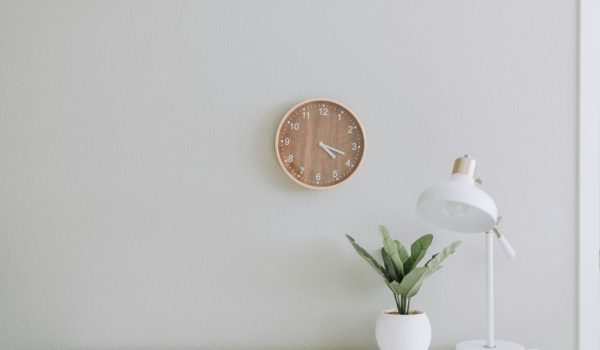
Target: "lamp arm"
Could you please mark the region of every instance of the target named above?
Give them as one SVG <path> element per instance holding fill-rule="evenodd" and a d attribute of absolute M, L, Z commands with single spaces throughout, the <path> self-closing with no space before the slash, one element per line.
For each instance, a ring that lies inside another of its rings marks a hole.
<path fill-rule="evenodd" d="M 498 238 L 499 242 L 502 247 L 505 254 L 508 258 L 515 258 L 516 254 L 515 250 L 512 247 L 506 238 L 501 234 L 497 228 L 493 228 L 493 232 L 496 236 Z"/>

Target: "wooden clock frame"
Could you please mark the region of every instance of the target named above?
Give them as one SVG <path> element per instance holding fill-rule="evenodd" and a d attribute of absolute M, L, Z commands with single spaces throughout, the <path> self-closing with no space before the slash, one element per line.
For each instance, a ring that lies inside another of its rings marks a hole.
<path fill-rule="evenodd" d="M 367 138 L 365 133 L 365 129 L 362 123 L 355 113 L 346 105 L 336 100 L 328 98 L 310 98 L 312 99 L 303 100 L 292 107 L 285 113 L 278 126 L 275 135 L 275 152 L 277 160 L 286 175 L 296 183 L 305 188 L 316 190 L 325 190 L 337 187 L 345 183 L 356 174 L 363 163 L 367 148 Z M 351 173 L 344 179 L 336 183 L 326 186 L 316 186 L 302 182 L 289 172 L 282 160 L 279 150 L 279 139 L 281 132 L 281 130 L 287 120 L 294 111 L 301 106 L 317 102 L 324 102 L 337 105 L 348 111 L 356 122 L 362 135 L 362 153 L 360 159 Z"/>

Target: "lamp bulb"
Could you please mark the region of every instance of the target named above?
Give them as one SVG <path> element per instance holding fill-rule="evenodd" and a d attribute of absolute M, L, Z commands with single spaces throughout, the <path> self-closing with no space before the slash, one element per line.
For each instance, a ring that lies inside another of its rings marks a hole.
<path fill-rule="evenodd" d="M 444 206 L 444 212 L 449 216 L 454 217 L 458 217 L 463 216 L 469 211 L 470 207 L 467 205 L 455 202 L 446 202 Z"/>

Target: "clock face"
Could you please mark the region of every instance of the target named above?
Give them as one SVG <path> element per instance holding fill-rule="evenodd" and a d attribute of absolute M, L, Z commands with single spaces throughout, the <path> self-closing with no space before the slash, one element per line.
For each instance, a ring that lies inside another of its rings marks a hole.
<path fill-rule="evenodd" d="M 329 99 L 314 99 L 304 101 L 290 109 L 283 118 L 277 131 L 276 140 L 276 153 L 280 164 L 284 170 L 294 181 L 303 186 L 314 189 L 324 189 L 339 185 L 354 174 L 362 162 L 366 146 L 366 141 L 363 128 L 357 117 L 346 107 L 340 103 Z"/>

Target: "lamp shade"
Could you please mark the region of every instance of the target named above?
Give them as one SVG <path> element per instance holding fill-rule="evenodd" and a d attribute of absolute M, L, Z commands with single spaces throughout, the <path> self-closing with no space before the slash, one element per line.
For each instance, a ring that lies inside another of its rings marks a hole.
<path fill-rule="evenodd" d="M 423 219 L 439 228 L 455 232 L 472 233 L 478 233 L 487 232 L 495 226 L 497 217 L 497 208 L 495 203 L 489 195 L 477 187 L 473 177 L 462 173 L 454 173 L 448 181 L 430 187 L 421 193 L 418 199 L 416 209 L 418 215 Z"/>

